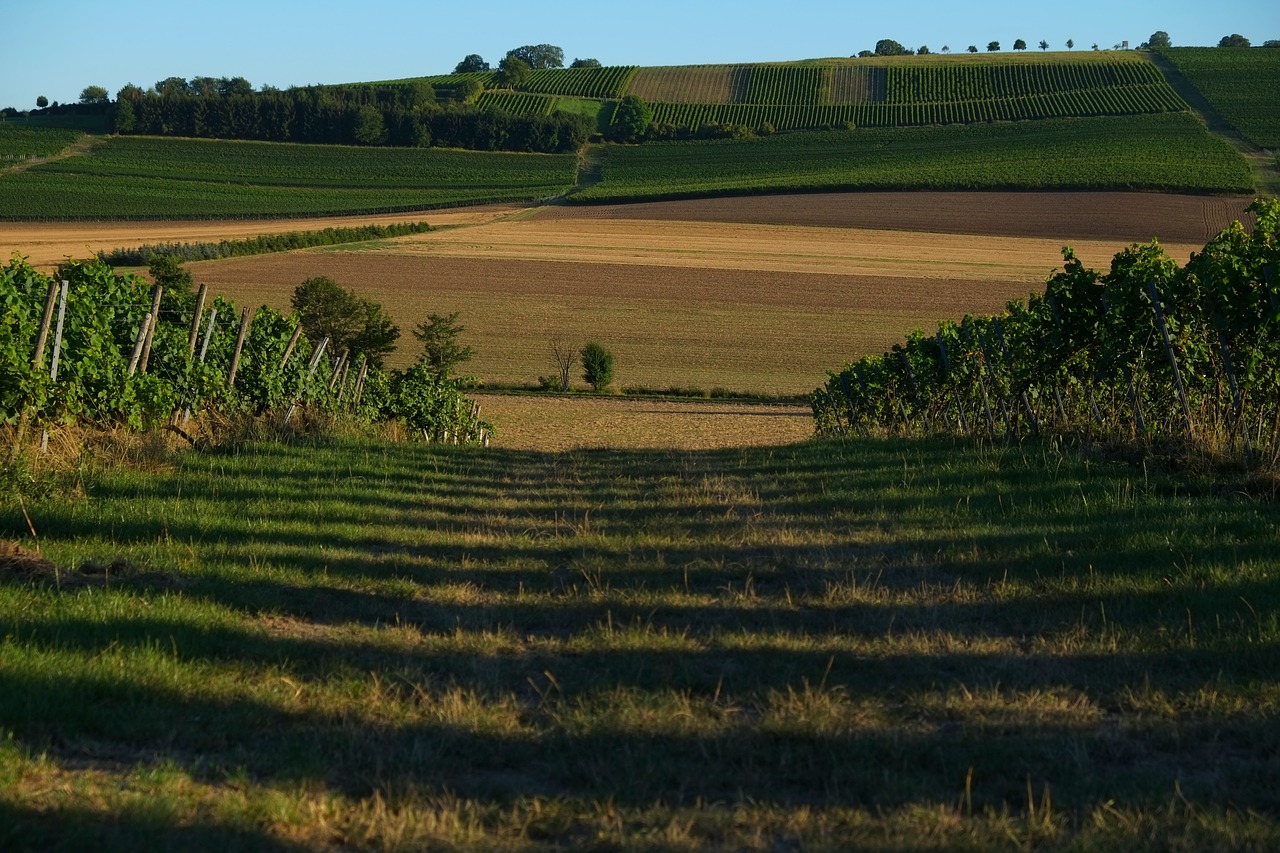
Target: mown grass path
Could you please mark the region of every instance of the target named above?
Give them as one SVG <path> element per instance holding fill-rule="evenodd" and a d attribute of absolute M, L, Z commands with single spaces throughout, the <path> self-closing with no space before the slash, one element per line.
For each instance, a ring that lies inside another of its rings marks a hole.
<path fill-rule="evenodd" d="M 1026 849 L 1264 849 L 1278 843 L 1280 516 L 1276 504 L 1159 474 L 1153 466 L 1080 458 L 1039 445 L 983 447 L 945 441 L 829 443 L 708 451 L 487 451 L 340 441 L 320 446 L 255 445 L 116 468 L 81 462 L 56 477 L 12 473 L 0 501 L 0 537 L 42 549 L 0 563 L 0 848 L 240 849 L 566 849 Z"/>

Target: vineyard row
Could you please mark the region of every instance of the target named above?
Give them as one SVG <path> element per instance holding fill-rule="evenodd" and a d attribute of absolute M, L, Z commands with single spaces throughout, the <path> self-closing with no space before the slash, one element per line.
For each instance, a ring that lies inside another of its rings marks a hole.
<path fill-rule="evenodd" d="M 1009 305 L 999 317 L 966 317 L 961 323 L 945 322 L 932 334 L 915 333 L 883 355 L 865 357 L 836 372 L 810 397 L 819 432 L 829 435 L 953 433 L 994 437 L 1062 433 L 1141 442 L 1181 442 L 1239 456 L 1250 465 L 1273 468 L 1280 464 L 1280 214 L 1280 201 L 1255 202 L 1256 226 L 1251 235 L 1237 222 L 1219 234 L 1182 268 L 1155 243 L 1132 246 L 1116 255 L 1108 273 L 1088 269 L 1066 248 L 1063 269 L 1050 276 L 1043 295 Z"/>

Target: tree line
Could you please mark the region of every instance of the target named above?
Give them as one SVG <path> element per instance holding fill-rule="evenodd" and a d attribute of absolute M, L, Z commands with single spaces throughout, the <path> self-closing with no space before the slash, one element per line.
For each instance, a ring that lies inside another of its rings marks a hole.
<path fill-rule="evenodd" d="M 325 144 L 455 147 L 474 150 L 560 153 L 578 149 L 595 129 L 584 116 L 558 112 L 548 115 L 514 116 L 502 111 L 453 102 L 440 103 L 431 85 L 424 81 L 364 86 L 321 86 L 253 91 L 251 87 L 198 86 L 199 77 L 187 82 L 173 77 L 146 91 L 130 83 L 118 92 L 113 125 L 116 133 Z"/>

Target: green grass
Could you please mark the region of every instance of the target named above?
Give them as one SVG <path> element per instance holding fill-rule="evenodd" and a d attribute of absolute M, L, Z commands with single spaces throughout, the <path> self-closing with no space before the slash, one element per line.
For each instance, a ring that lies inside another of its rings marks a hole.
<path fill-rule="evenodd" d="M 0 847 L 7 849 L 317 849 L 735 849 L 1270 849 L 1280 842 L 1280 728 L 1277 507 L 1129 465 L 1065 456 L 1037 444 L 1001 449 L 943 442 L 817 444 L 743 451 L 522 453 L 341 441 L 315 445 L 246 445 L 140 469 L 77 463 L 56 477 L 13 471 L 0 499 L 0 536 L 34 545 L 26 517 L 57 570 L 26 579 L 0 568 Z"/>
<path fill-rule="evenodd" d="M 1160 51 L 1161 55 L 1174 65 L 1211 104 L 1218 113 L 1252 142 L 1264 148 L 1280 148 L 1280 65 L 1280 50 L 1269 48 L 1247 49 L 1193 48 L 1173 48 Z"/>
<path fill-rule="evenodd" d="M 739 140 L 647 144 L 642 146 L 606 148 L 602 154 L 602 180 L 573 198 L 580 201 L 612 201 L 818 189 L 967 189 L 1142 189 L 1197 192 L 1250 192 L 1254 183 L 1245 160 L 1186 113 L 1101 119 L 1067 119 L 971 126 L 819 132 Z"/>
<path fill-rule="evenodd" d="M 573 184 L 575 156 L 474 152 L 439 149 L 374 148 L 136 137 L 119 137 L 104 141 L 89 153 L 38 166 L 17 174 L 0 175 L 0 218 L 201 218 L 317 215 L 406 210 L 491 201 L 532 200 L 558 194 Z"/>

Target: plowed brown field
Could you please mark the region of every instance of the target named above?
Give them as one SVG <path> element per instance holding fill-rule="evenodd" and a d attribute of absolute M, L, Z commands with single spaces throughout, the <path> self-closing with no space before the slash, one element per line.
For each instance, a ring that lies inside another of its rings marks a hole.
<path fill-rule="evenodd" d="M 1153 237 L 1171 243 L 1203 243 L 1234 220 L 1251 221 L 1245 210 L 1252 198 L 1111 192 L 1051 193 L 980 192 L 871 192 L 761 196 L 595 206 L 567 206 L 552 209 L 548 214 L 560 217 L 730 222 L 879 229 L 1002 236 L 1051 238 L 1058 241 L 1098 240 L 1120 244 L 1150 241 Z"/>
<path fill-rule="evenodd" d="M 527 384 L 553 371 L 548 342 L 557 337 L 578 343 L 595 338 L 616 352 L 618 385 L 804 393 L 823 381 L 827 371 L 862 353 L 882 351 L 911 330 L 971 312 L 989 312 L 1041 288 L 1044 277 L 1061 263 L 1060 246 L 1070 243 L 1087 263 L 1104 269 L 1121 246 L 1157 235 L 1180 262 L 1244 208 L 1248 200 L 1135 194 L 899 193 L 784 196 L 530 210 L 502 207 L 381 217 L 382 222 L 425 219 L 433 224 L 463 226 L 375 244 L 190 264 L 196 279 L 239 301 L 286 308 L 293 289 L 309 276 L 325 275 L 386 305 L 406 335 L 393 363 L 408 363 L 416 354 L 408 330 L 429 313 L 460 311 L 476 356 L 466 369 L 485 380 Z M 54 261 L 92 249 L 175 240 L 204 240 L 321 227 L 334 221 L 0 225 L 0 248 Z M 340 224 L 375 221 L 351 217 Z"/>

